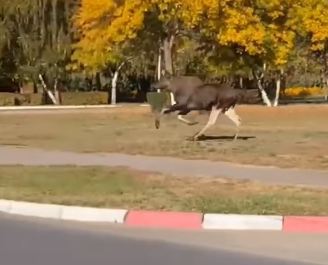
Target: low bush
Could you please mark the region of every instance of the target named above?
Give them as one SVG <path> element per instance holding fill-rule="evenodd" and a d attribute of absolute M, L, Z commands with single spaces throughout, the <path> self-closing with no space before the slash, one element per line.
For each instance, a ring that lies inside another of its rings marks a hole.
<path fill-rule="evenodd" d="M 319 87 L 291 87 L 286 89 L 282 92 L 284 96 L 289 97 L 299 97 L 316 96 L 323 96 L 327 94 L 326 89 Z"/>
<path fill-rule="evenodd" d="M 108 93 L 106 92 L 63 92 L 62 94 L 61 92 L 62 104 L 65 105 L 100 105 L 107 104 L 108 102 Z"/>
<path fill-rule="evenodd" d="M 42 94 L 26 94 L 8 93 L 0 93 L 0 106 L 11 106 L 30 105 L 40 105 L 42 101 Z"/>
<path fill-rule="evenodd" d="M 62 101 L 62 105 L 89 105 L 108 104 L 108 92 L 62 92 L 61 95 Z M 43 97 L 41 93 L 37 94 L 28 94 L 6 93 L 0 93 L 0 106 L 17 106 L 42 105 L 42 99 Z"/>

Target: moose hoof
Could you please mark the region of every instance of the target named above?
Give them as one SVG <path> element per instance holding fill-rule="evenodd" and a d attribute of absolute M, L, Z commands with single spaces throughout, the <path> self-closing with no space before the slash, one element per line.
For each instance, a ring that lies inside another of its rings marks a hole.
<path fill-rule="evenodd" d="M 200 135 L 196 137 L 195 138 L 196 141 L 202 140 L 206 140 L 206 137 L 203 133 L 202 135 Z"/>
<path fill-rule="evenodd" d="M 157 119 L 155 122 L 155 128 L 158 129 L 160 128 L 160 123 Z"/>
<path fill-rule="evenodd" d="M 193 136 L 189 137 L 187 137 L 187 140 L 190 141 L 197 141 L 198 138 Z"/>
<path fill-rule="evenodd" d="M 191 122 L 187 123 L 189 126 L 193 126 L 198 124 L 198 122 L 194 121 L 195 122 Z"/>
<path fill-rule="evenodd" d="M 238 138 L 239 134 L 237 133 L 236 133 L 233 138 L 233 141 L 236 141 Z"/>
<path fill-rule="evenodd" d="M 190 141 L 197 141 L 202 140 L 200 139 L 206 137 L 203 135 L 196 135 L 194 136 L 186 138 Z"/>

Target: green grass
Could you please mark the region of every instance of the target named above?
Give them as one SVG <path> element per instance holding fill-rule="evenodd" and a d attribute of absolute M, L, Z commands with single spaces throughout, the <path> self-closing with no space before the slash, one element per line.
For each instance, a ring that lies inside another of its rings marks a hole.
<path fill-rule="evenodd" d="M 293 187 L 267 186 L 249 182 L 234 182 L 221 178 L 198 178 L 188 177 L 180 178 L 153 174 L 121 168 L 81 167 L 18 167 L 9 166 L 0 168 L 0 198 L 36 202 L 99 207 L 123 208 L 128 209 L 196 211 L 200 212 L 223 213 L 263 214 L 294 215 L 328 215 L 328 191 Z"/>

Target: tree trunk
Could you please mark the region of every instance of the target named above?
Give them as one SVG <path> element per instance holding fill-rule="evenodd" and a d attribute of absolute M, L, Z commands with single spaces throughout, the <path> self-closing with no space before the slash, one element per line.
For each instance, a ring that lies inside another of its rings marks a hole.
<path fill-rule="evenodd" d="M 33 78 L 33 93 L 36 94 L 38 93 L 38 89 L 37 84 L 34 80 Z"/>
<path fill-rule="evenodd" d="M 61 99 L 60 94 L 58 88 L 58 80 L 59 79 L 55 78 L 54 87 L 54 96 L 56 100 L 57 105 L 60 105 L 61 103 Z"/>
<path fill-rule="evenodd" d="M 157 80 L 159 81 L 161 79 L 162 63 L 162 47 L 160 47 L 158 53 L 158 58 L 157 73 Z M 158 89 L 157 91 L 159 94 L 160 90 L 160 89 Z"/>
<path fill-rule="evenodd" d="M 164 58 L 164 63 L 166 74 L 168 74 L 172 76 L 174 71 L 173 70 L 172 50 L 172 49 L 175 37 L 174 35 L 170 35 L 166 37 L 163 42 Z"/>
<path fill-rule="evenodd" d="M 100 72 L 97 72 L 95 76 L 95 81 L 96 91 L 100 91 L 102 87 L 101 79 L 100 74 Z"/>
<path fill-rule="evenodd" d="M 240 77 L 239 80 L 239 84 L 241 89 L 243 89 L 244 85 L 243 84 L 243 77 Z"/>
<path fill-rule="evenodd" d="M 119 72 L 120 71 L 116 70 L 113 77 L 112 81 L 111 92 L 111 103 L 112 105 L 116 105 L 117 101 L 117 81 L 119 73 Z"/>
<path fill-rule="evenodd" d="M 47 86 L 41 74 L 39 74 L 39 78 L 43 87 L 44 90 L 49 97 L 53 103 L 53 104 L 58 105 L 57 101 L 55 97 L 52 92 L 48 90 Z"/>
<path fill-rule="evenodd" d="M 117 101 L 117 82 L 119 74 L 119 73 L 121 69 L 125 63 L 124 61 L 123 63 L 121 63 L 118 67 L 115 72 L 112 80 L 111 93 L 111 103 L 112 105 L 116 105 Z"/>
<path fill-rule="evenodd" d="M 46 1 L 40 0 L 40 4 L 41 8 L 40 13 L 40 21 L 39 23 L 41 24 L 40 28 L 41 34 L 40 39 L 41 37 L 41 45 L 43 48 L 46 43 L 46 10 Z"/>
<path fill-rule="evenodd" d="M 262 84 L 262 80 L 264 77 L 266 69 L 266 65 L 264 62 L 263 67 L 263 68 L 261 76 L 258 76 L 253 70 L 253 75 L 256 80 L 257 80 L 257 84 L 261 94 L 262 99 L 265 105 L 269 107 L 272 107 L 272 105 L 270 100 Z"/>
<path fill-rule="evenodd" d="M 328 52 L 326 51 L 324 55 L 324 76 L 323 76 L 325 92 L 325 100 L 328 100 Z"/>
<path fill-rule="evenodd" d="M 52 47 L 56 49 L 57 49 L 57 45 L 58 27 L 58 23 L 57 18 L 58 18 L 57 14 L 57 10 L 58 6 L 57 0 L 52 0 Z"/>
<path fill-rule="evenodd" d="M 275 107 L 277 107 L 279 103 L 279 99 L 281 88 L 281 79 L 283 74 L 283 70 L 281 70 L 280 72 L 279 70 L 278 76 L 276 82 L 276 90 L 275 97 L 273 105 Z"/>
<path fill-rule="evenodd" d="M 265 90 L 262 85 L 261 79 L 258 79 L 257 81 L 258 87 L 261 93 L 261 96 L 263 101 L 268 107 L 272 107 L 272 105 Z"/>
<path fill-rule="evenodd" d="M 325 79 L 325 88 L 324 86 L 325 90 L 325 100 L 328 101 L 328 75 Z"/>

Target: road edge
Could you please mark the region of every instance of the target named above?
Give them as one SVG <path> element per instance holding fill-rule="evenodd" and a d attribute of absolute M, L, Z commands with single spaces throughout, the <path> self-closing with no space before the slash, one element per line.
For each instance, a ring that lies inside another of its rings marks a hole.
<path fill-rule="evenodd" d="M 102 208 L 85 207 L 69 205 L 49 204 L 9 200 L 0 200 L 0 212 L 8 214 L 68 221 L 90 222 L 113 223 L 136 227 L 152 228 L 189 229 L 196 230 L 255 230 L 270 231 L 293 232 L 328 233 L 328 216 L 289 216 L 267 215 L 218 214 L 210 213 L 184 212 L 150 211 Z"/>

